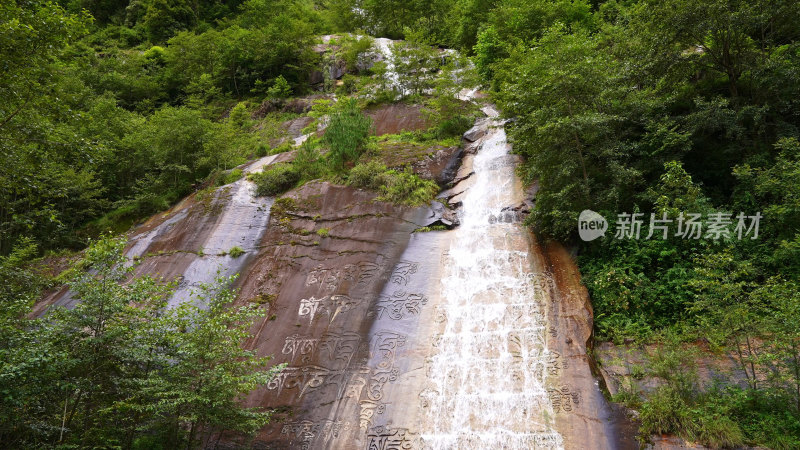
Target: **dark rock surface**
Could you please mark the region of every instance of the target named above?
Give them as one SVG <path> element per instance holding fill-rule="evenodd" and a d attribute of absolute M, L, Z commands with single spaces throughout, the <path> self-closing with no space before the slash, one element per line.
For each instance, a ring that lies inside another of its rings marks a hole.
<path fill-rule="evenodd" d="M 367 110 L 366 113 L 373 121 L 376 136 L 381 136 L 387 134 L 395 134 L 407 131 L 423 130 L 428 128 L 433 125 L 432 121 L 426 116 L 422 106 L 418 105 L 394 104 L 383 105 Z"/>
<path fill-rule="evenodd" d="M 339 409 L 352 409 L 354 417 L 359 417 L 362 402 L 378 396 L 391 374 L 382 372 L 384 360 L 375 356 L 382 351 L 390 352 L 398 342 L 389 335 L 375 336 L 369 333 L 373 324 L 382 314 L 379 296 L 385 285 L 405 276 L 399 260 L 414 229 L 423 224 L 427 209 L 402 207 L 375 201 L 375 194 L 326 183 L 311 183 L 283 198 L 273 209 L 273 220 L 262 241 L 262 247 L 243 279 L 238 303 L 256 302 L 265 304 L 266 316 L 253 328 L 253 338 L 246 344 L 262 355 L 273 355 L 276 362 L 287 362 L 289 366 L 278 379 L 251 395 L 246 403 L 251 406 L 275 407 L 282 412 L 271 425 L 259 433 L 257 441 L 272 442 L 275 448 L 292 448 L 302 442 L 301 438 L 283 430 L 300 419 L 325 426 L 329 417 L 344 417 Z M 331 421 L 329 433 L 356 433 L 360 424 Z"/>
<path fill-rule="evenodd" d="M 638 449 L 634 426 L 620 406 L 609 403 L 604 397 L 592 368 L 596 366 L 590 356 L 593 321 L 593 313 L 587 290 L 580 281 L 580 273 L 572 257 L 562 245 L 554 242 L 541 242 L 537 240 L 532 245 L 537 272 L 541 274 L 540 282 L 544 290 L 548 291 L 551 301 L 548 319 L 549 330 L 548 349 L 555 355 L 549 369 L 554 378 L 551 382 L 548 391 L 556 416 L 556 429 L 563 435 L 565 449 Z"/>

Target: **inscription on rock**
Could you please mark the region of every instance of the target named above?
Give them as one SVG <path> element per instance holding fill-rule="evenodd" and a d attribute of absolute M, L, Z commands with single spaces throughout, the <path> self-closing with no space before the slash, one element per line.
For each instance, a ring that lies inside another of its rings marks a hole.
<path fill-rule="evenodd" d="M 318 299 L 313 297 L 306 299 L 301 299 L 298 314 L 301 317 L 307 316 L 313 323 L 315 316 L 324 315 L 328 315 L 331 324 L 339 314 L 345 313 L 357 307 L 362 301 L 359 299 L 353 299 L 345 295 L 333 295 Z"/>
<path fill-rule="evenodd" d="M 285 389 L 298 389 L 300 398 L 309 391 L 321 387 L 326 381 L 330 382 L 331 378 L 341 376 L 341 372 L 337 371 L 332 371 L 326 368 L 311 365 L 302 367 L 288 367 L 277 374 L 268 382 L 267 389 L 274 390 L 279 394 Z"/>
<path fill-rule="evenodd" d="M 378 426 L 370 429 L 367 434 L 367 450 L 405 450 L 418 447 L 419 441 L 419 437 L 414 433 L 404 428 L 389 428 L 382 426 Z"/>
<path fill-rule="evenodd" d="M 388 404 L 384 401 L 386 384 L 397 380 L 401 373 L 396 363 L 398 351 L 407 345 L 407 335 L 383 329 L 373 335 L 367 344 L 358 332 L 329 332 L 319 336 L 297 333 L 286 337 L 281 352 L 292 366 L 286 368 L 269 381 L 266 388 L 280 395 L 284 391 L 294 391 L 300 398 L 311 394 L 336 395 L 336 399 L 354 399 L 358 406 L 358 425 L 367 435 L 367 448 L 377 450 L 410 449 L 420 440 L 416 435 L 403 428 L 372 427 L 374 418 L 386 412 Z M 355 298 L 338 292 L 361 292 L 362 296 L 380 280 L 398 288 L 393 294 L 380 296 L 366 312 L 367 316 L 377 319 L 386 318 L 397 321 L 419 316 L 429 299 L 423 295 L 407 292 L 406 288 L 420 268 L 420 262 L 402 260 L 389 272 L 384 264 L 365 263 L 351 264 L 338 268 L 317 267 L 308 274 L 304 283 L 315 295 L 299 300 L 298 317 L 307 319 L 312 323 L 322 317 L 331 324 L 339 317 L 340 323 L 351 311 L 365 306 L 364 297 Z M 306 420 L 284 424 L 280 433 L 304 448 L 313 448 L 339 436 L 341 432 L 352 430 L 350 422 L 332 421 L 315 422 Z"/>
<path fill-rule="evenodd" d="M 284 345 L 282 350 L 282 354 L 291 356 L 290 362 L 294 363 L 299 355 L 301 363 L 307 363 L 311 361 L 315 355 L 319 355 L 322 360 L 329 363 L 332 366 L 340 366 L 347 367 L 357 352 L 361 341 L 360 335 L 356 333 L 326 333 L 320 338 L 307 337 L 296 334 L 286 337 Z"/>
<path fill-rule="evenodd" d="M 351 287 L 357 289 L 365 289 L 370 287 L 380 276 L 384 272 L 386 268 L 385 264 L 381 263 L 362 262 L 355 264 L 348 264 L 340 268 L 326 268 L 322 266 L 318 266 L 307 275 L 305 286 L 319 288 L 326 292 L 333 293 L 345 282 L 351 283 Z"/>
<path fill-rule="evenodd" d="M 385 296 L 380 296 L 375 305 L 369 312 L 368 316 L 380 319 L 385 316 L 393 320 L 401 320 L 408 317 L 419 315 L 423 306 L 428 302 L 427 297 L 417 294 L 410 294 L 398 291 L 394 293 L 391 297 Z"/>
<path fill-rule="evenodd" d="M 419 268 L 419 263 L 411 261 L 407 261 L 403 260 L 403 261 L 398 262 L 390 276 L 390 281 L 395 284 L 405 286 L 409 283 L 411 276 L 417 272 Z"/>
<path fill-rule="evenodd" d="M 314 422 L 306 420 L 298 422 L 292 422 L 284 424 L 281 429 L 281 435 L 286 435 L 291 442 L 298 440 L 302 449 L 308 449 L 317 438 L 321 438 L 323 443 L 327 444 L 332 439 L 338 438 L 341 432 L 348 432 L 351 428 L 351 423 L 349 422 L 326 420 L 319 422 Z"/>
<path fill-rule="evenodd" d="M 548 356 L 547 363 L 547 370 L 551 376 L 557 376 L 561 369 L 568 369 L 568 360 L 560 357 L 562 356 L 557 352 L 551 352 Z"/>
<path fill-rule="evenodd" d="M 407 335 L 385 330 L 375 334 L 369 345 L 369 358 L 375 366 L 371 368 L 365 364 L 351 369 L 351 362 L 362 346 L 360 336 L 354 333 L 328 333 L 318 339 L 295 335 L 287 337 L 282 352 L 295 358 L 300 357 L 302 362 L 306 357 L 310 361 L 316 354 L 332 368 L 313 365 L 297 367 L 287 367 L 273 378 L 267 385 L 267 389 L 276 391 L 278 395 L 284 390 L 296 390 L 301 397 L 310 392 L 335 386 L 337 399 L 350 398 L 358 399 L 360 410 L 359 418 L 361 428 L 367 429 L 371 426 L 374 415 L 383 413 L 387 405 L 382 402 L 386 383 L 394 381 L 399 377 L 399 370 L 395 364 L 398 349 L 406 345 Z"/>
<path fill-rule="evenodd" d="M 573 408 L 579 406 L 581 402 L 581 397 L 580 392 L 572 391 L 569 386 L 563 386 L 559 388 L 552 388 L 548 390 L 549 397 L 553 408 L 556 413 L 563 411 L 568 413 L 573 411 Z"/>

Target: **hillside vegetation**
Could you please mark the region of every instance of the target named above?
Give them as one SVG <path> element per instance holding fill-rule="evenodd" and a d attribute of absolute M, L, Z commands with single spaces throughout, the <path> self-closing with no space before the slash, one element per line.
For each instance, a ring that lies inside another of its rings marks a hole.
<path fill-rule="evenodd" d="M 298 147 L 294 160 L 252 176 L 262 195 L 276 195 L 319 177 L 378 191 L 381 199 L 413 205 L 430 201 L 438 187 L 402 168 L 388 168 L 377 161 L 387 138 L 372 137 L 365 107 L 394 102 L 423 104 L 431 117 L 432 129 L 391 139 L 450 145 L 470 126 L 476 115 L 455 98 L 459 90 L 479 82 L 510 121 L 507 126 L 514 150 L 525 158 L 519 174 L 539 188 L 527 224 L 540 235 L 577 246 L 580 268 L 594 305 L 596 338 L 634 345 L 660 343 L 649 373 L 663 382 L 647 394 L 633 384 L 619 400 L 640 411 L 643 434 L 671 433 L 712 446 L 763 445 L 778 449 L 800 447 L 800 5 L 791 0 L 593 0 L 130 0 L 10 0 L 0 4 L 0 277 L 5 281 L 0 289 L 0 440 L 20 447 L 113 445 L 148 448 L 147 438 L 162 432 L 188 448 L 197 444 L 196 427 L 227 428 L 235 418 L 203 409 L 203 402 L 231 402 L 254 382 L 242 372 L 254 357 L 240 354 L 244 366 L 230 367 L 217 399 L 196 397 L 185 417 L 178 402 L 147 411 L 145 395 L 191 396 L 180 371 L 208 369 L 189 355 L 172 366 L 174 345 L 188 345 L 167 331 L 189 320 L 207 324 L 180 339 L 206 339 L 216 324 L 198 310 L 164 318 L 158 335 L 139 320 L 157 310 L 165 293 L 148 284 L 123 293 L 120 274 L 107 273 L 115 288 L 105 293 L 81 274 L 88 265 L 109 270 L 121 249 L 102 233 L 119 233 L 191 193 L 238 180 L 237 166 L 257 157 L 293 149 L 282 123 L 306 115 L 313 118 L 308 133 L 325 121 L 329 130 Z M 86 323 L 98 318 L 92 304 L 36 322 L 26 318 L 42 289 L 66 281 L 113 308 L 114 331 L 85 333 Z M 696 342 L 719 354 L 733 354 L 745 383 L 724 379 L 719 386 L 699 386 L 687 354 Z M 684 216 L 729 217 L 731 233 L 694 239 L 677 236 Z M 79 268 L 54 279 L 38 269 L 37 258 L 69 254 L 98 239 Z M 605 237 L 588 243 L 578 239 L 578 216 L 586 208 L 598 212 L 611 222 Z M 640 239 L 616 239 L 615 222 L 622 213 L 641 213 L 644 223 Z M 392 61 L 375 61 L 372 37 L 401 38 Z M 761 216 L 759 235 L 736 236 L 738 213 Z M 237 410 L 241 432 L 252 431 L 268 417 L 264 411 Z M 651 215 L 668 221 L 668 239 L 646 239 Z M 286 105 L 314 93 L 338 95 L 316 99 L 309 111 L 295 112 Z M 241 337 L 234 326 L 220 354 L 234 352 Z M 132 348 L 127 336 L 144 337 L 165 339 Z M 144 299 L 154 306 L 132 311 L 127 304 Z M 344 77 L 331 77 L 331 64 L 344 64 Z M 391 66 L 399 73 L 395 84 L 386 76 Z M 101 358 L 110 365 L 89 371 Z M 443 47 L 460 52 L 443 58 Z"/>

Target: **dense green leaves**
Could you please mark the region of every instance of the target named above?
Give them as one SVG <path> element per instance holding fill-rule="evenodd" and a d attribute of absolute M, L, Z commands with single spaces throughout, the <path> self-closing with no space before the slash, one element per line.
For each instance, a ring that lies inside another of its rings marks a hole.
<path fill-rule="evenodd" d="M 253 174 L 249 177 L 256 185 L 256 194 L 260 196 L 275 196 L 283 193 L 296 186 L 302 176 L 294 164 L 276 164 L 270 166 L 261 172 Z"/>
<path fill-rule="evenodd" d="M 205 287 L 189 302 L 172 309 L 164 309 L 171 287 L 149 277 L 130 278 L 134 267 L 122 256 L 125 240 L 102 239 L 87 249 L 85 260 L 73 269 L 70 294 L 77 302 L 72 309 L 53 308 L 41 319 L 31 320 L 18 317 L 18 326 L 7 326 L 14 317 L 11 309 L 4 310 L 2 360 L 0 367 L 3 389 L 0 393 L 0 436 L 5 444 L 16 448 L 64 445 L 133 447 L 143 440 L 154 440 L 168 447 L 195 447 L 198 438 L 218 430 L 253 432 L 265 424 L 269 416 L 267 412 L 241 407 L 238 400 L 257 386 L 267 382 L 274 371 L 267 369 L 267 360 L 241 348 L 253 319 L 260 313 L 255 307 L 237 309 L 229 307 L 235 296 L 227 287 L 231 280 L 219 280 L 218 285 Z M 12 259 L 2 259 L 0 269 L 10 275 L 14 269 L 14 260 L 27 251 L 21 248 Z M 17 277 L 8 281 L 23 282 Z"/>
<path fill-rule="evenodd" d="M 597 209 L 616 208 L 629 205 L 642 175 L 632 162 L 631 146 L 625 140 L 632 126 L 623 119 L 635 108 L 628 90 L 618 79 L 619 66 L 613 57 L 599 50 L 599 41 L 583 32 L 568 34 L 562 29 L 550 29 L 531 49 L 516 48 L 498 76 L 500 92 L 498 96 L 505 113 L 518 119 L 510 128 L 510 136 L 516 151 L 526 156 L 527 181 L 538 181 L 540 188 L 536 207 L 530 219 L 537 229 L 564 239 L 574 232 L 578 213 L 591 206 Z"/>
<path fill-rule="evenodd" d="M 123 8 L 112 2 L 77 0 L 65 3 L 65 9 L 50 1 L 5 1 L 0 8 L 0 94 L 4 99 L 0 109 L 0 254 L 7 254 L 21 236 L 31 236 L 46 250 L 65 246 L 80 247 L 88 234 L 104 229 L 123 230 L 135 220 L 168 206 L 214 171 L 226 170 L 245 161 L 257 148 L 247 120 L 235 111 L 231 120 L 220 119 L 232 105 L 228 98 L 248 96 L 260 86 L 272 86 L 267 95 L 285 97 L 295 88 L 303 92 L 317 57 L 311 50 L 312 36 L 323 27 L 321 16 L 307 0 L 253 0 L 237 2 L 166 0 L 139 0 Z M 93 12 L 105 28 L 92 28 L 92 18 L 80 8 Z M 207 24 L 219 20 L 214 28 Z"/>
<path fill-rule="evenodd" d="M 371 120 L 361 112 L 355 99 L 347 99 L 340 102 L 331 113 L 328 126 L 323 139 L 330 149 L 328 159 L 336 169 L 343 170 L 346 164 L 357 160 L 364 148 L 371 129 Z"/>

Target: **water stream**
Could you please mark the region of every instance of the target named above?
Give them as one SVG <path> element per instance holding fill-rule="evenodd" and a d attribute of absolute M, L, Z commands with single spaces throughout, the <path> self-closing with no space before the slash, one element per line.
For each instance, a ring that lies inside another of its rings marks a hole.
<path fill-rule="evenodd" d="M 429 387 L 423 394 L 428 405 L 426 428 L 421 435 L 428 448 L 493 449 L 563 448 L 562 438 L 553 428 L 553 411 L 544 385 L 549 356 L 545 346 L 546 319 L 543 293 L 538 289 L 528 255 L 527 232 L 507 207 L 518 205 L 521 188 L 514 172 L 516 160 L 510 153 L 502 123 L 495 119 L 490 122 L 488 132 L 473 162 L 475 180 L 463 200 L 461 224 L 451 242 L 442 280 L 442 298 L 440 307 L 446 320 L 442 334 L 434 340 L 435 353 L 429 366 Z M 486 113 L 496 119 L 496 111 L 487 108 Z"/>
<path fill-rule="evenodd" d="M 399 75 L 395 69 L 394 58 L 394 49 L 395 41 L 387 38 L 376 38 L 374 41 L 378 50 L 383 56 L 383 60 L 386 65 L 386 71 L 385 76 L 388 82 L 387 87 L 396 91 L 401 95 L 404 94 L 404 90 L 400 83 Z"/>
<path fill-rule="evenodd" d="M 259 159 L 243 168 L 243 176 L 240 180 L 218 189 L 213 195 L 225 197 L 224 206 L 215 217 L 212 228 L 205 238 L 201 249 L 203 253 L 198 255 L 183 272 L 180 282 L 169 302 L 171 308 L 193 298 L 193 293 L 197 293 L 202 285 L 213 284 L 217 277 L 238 274 L 246 264 L 250 255 L 257 253 L 259 242 L 268 225 L 270 209 L 274 199 L 270 197 L 256 197 L 254 191 L 254 184 L 246 178 L 247 174 L 259 171 L 275 159 L 276 155 L 270 155 Z M 149 232 L 133 237 L 131 247 L 126 254 L 127 258 L 142 257 L 153 242 L 182 220 L 186 215 L 186 210 L 182 210 Z M 234 257 L 228 254 L 233 247 L 238 247 L 244 251 L 244 255 Z"/>

